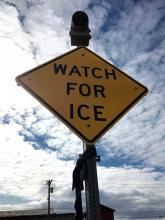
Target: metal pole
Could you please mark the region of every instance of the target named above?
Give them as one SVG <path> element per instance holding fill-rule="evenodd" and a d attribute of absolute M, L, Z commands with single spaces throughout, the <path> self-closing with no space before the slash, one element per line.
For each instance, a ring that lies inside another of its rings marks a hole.
<path fill-rule="evenodd" d="M 85 182 L 86 200 L 86 206 L 87 220 L 99 220 L 101 219 L 100 214 L 100 202 L 98 184 L 97 172 L 96 163 L 96 157 L 91 158 L 87 159 L 86 166 L 86 178 Z M 89 145 L 84 143 L 83 146 L 84 150 L 85 150 L 90 147 L 96 147 L 93 145 Z"/>
<path fill-rule="evenodd" d="M 98 185 L 97 173 L 96 164 L 96 157 L 90 157 L 86 162 L 86 175 L 85 182 L 86 200 L 86 204 L 87 220 L 100 220 L 100 203 Z M 80 46 L 88 46 L 89 44 L 89 40 L 91 39 L 90 30 L 88 26 L 88 21 L 89 23 L 88 17 L 86 13 L 82 11 L 78 11 L 73 14 L 72 18 L 70 34 L 71 40 L 71 45 L 79 47 Z M 88 148 L 92 146 L 84 143 L 83 145 L 84 151 Z M 92 147 L 96 147 L 93 144 Z"/>

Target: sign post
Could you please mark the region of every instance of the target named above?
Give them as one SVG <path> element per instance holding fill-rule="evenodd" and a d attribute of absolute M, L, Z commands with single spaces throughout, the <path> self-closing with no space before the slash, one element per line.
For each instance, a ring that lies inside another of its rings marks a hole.
<path fill-rule="evenodd" d="M 96 161 L 96 157 L 92 157 L 92 158 L 87 159 L 86 164 L 86 173 L 85 186 L 86 204 L 86 210 L 87 220 L 100 220 L 100 203 L 99 192 L 98 183 L 97 172 Z M 92 146 L 84 143 L 83 148 L 84 148 L 84 152 L 87 148 L 91 147 L 95 148 L 95 146 L 93 144 Z"/>
<path fill-rule="evenodd" d="M 91 37 L 88 25 L 88 17 L 83 11 L 78 11 L 73 14 L 70 33 L 71 41 L 71 45 L 79 47 L 62 55 L 16 77 L 17 84 L 22 86 L 25 89 L 73 131 L 77 135 L 81 138 L 84 143 L 84 151 L 95 143 L 136 104 L 147 94 L 148 89 L 143 85 L 106 60 L 87 48 Z M 100 206 L 98 184 L 96 164 L 96 159 L 94 157 L 86 162 L 87 178 L 85 183 L 86 187 L 86 199 L 88 220 L 100 220 Z"/>
<path fill-rule="evenodd" d="M 96 160 L 96 156 L 87 159 L 85 163 L 86 171 L 85 185 L 86 205 L 86 210 L 87 220 L 100 220 L 100 202 L 99 195 L 98 182 L 97 173 Z M 88 46 L 90 38 L 91 38 L 90 31 L 88 27 L 88 16 L 83 12 L 75 12 L 72 17 L 71 29 L 70 33 L 71 39 L 71 45 L 74 46 L 74 45 L 78 47 L 81 46 Z M 80 84 L 79 91 L 83 96 L 88 96 L 91 92 L 91 90 L 90 85 L 86 84 Z M 94 89 L 96 93 L 100 93 L 99 92 L 103 95 L 102 87 L 95 84 Z M 94 145 L 89 145 L 84 142 L 83 143 L 83 147 L 84 153 L 89 147 L 93 147 L 96 152 L 96 149 Z M 95 117 L 99 118 L 99 116 L 100 112 L 95 111 Z M 83 118 L 81 114 L 81 111 L 78 111 L 79 115 L 79 116 Z M 83 105 L 84 108 L 88 108 L 88 105 Z M 85 70 L 87 74 L 87 71 L 88 67 L 86 67 Z M 88 124 L 87 127 L 90 127 L 90 124 Z M 71 86 L 68 88 L 73 89 Z M 86 116 L 86 118 L 88 117 L 90 116 Z M 82 55 L 85 56 L 85 54 Z M 73 108 L 72 111 L 74 111 Z"/>

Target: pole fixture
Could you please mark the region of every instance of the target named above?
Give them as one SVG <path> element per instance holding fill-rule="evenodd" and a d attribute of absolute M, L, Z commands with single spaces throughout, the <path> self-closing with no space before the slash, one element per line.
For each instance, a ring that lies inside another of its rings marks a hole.
<path fill-rule="evenodd" d="M 69 34 L 71 38 L 71 45 L 74 46 L 88 46 L 89 44 L 89 40 L 91 39 L 90 30 L 88 26 L 89 22 L 89 21 L 88 17 L 86 13 L 82 11 L 78 11 L 74 13 L 72 17 L 71 28 Z"/>

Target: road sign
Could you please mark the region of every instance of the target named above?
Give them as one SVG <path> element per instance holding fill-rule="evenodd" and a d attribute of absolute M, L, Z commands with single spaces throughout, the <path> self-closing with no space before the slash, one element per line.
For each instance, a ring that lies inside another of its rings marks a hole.
<path fill-rule="evenodd" d="M 126 74 L 122 71 L 99 56 L 90 50 L 84 47 L 79 47 L 62 55 L 27 72 L 16 77 L 17 83 L 22 86 L 64 123 L 86 143 L 93 144 L 109 129 L 148 92 L 147 88 Z"/>

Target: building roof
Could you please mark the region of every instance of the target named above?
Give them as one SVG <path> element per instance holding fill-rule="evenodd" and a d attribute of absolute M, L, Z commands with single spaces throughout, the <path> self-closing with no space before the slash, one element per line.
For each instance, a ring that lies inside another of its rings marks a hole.
<path fill-rule="evenodd" d="M 0 212 L 0 219 L 3 220 L 5 219 L 9 220 L 23 220 L 21 219 L 28 220 L 47 220 L 45 219 L 54 220 L 52 219 L 61 220 L 73 220 L 75 215 L 75 213 L 50 213 L 50 215 L 48 215 L 48 210 L 46 209 L 41 209 L 39 210 L 27 210 L 9 211 L 4 211 Z"/>
<path fill-rule="evenodd" d="M 102 208 L 106 209 L 111 212 L 115 212 L 116 210 L 113 209 L 102 204 L 100 204 L 100 208 Z"/>
<path fill-rule="evenodd" d="M 38 209 L 34 210 L 21 210 L 5 211 L 0 211 L 0 217 L 20 216 L 29 216 L 34 215 L 32 216 L 37 215 L 44 215 L 48 213 L 48 210 L 46 209 Z M 55 214 L 53 210 L 54 209 L 50 209 L 50 214 L 54 214 L 53 213 Z"/>

